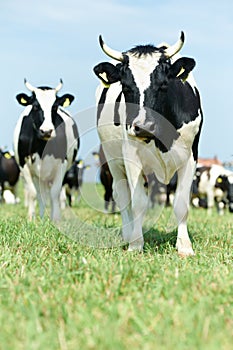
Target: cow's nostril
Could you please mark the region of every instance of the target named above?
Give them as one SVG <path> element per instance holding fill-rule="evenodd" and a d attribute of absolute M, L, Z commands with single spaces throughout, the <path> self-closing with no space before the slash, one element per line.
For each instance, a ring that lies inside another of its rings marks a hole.
<path fill-rule="evenodd" d="M 134 128 L 135 131 L 138 132 L 140 131 L 140 127 L 137 125 L 135 125 Z"/>

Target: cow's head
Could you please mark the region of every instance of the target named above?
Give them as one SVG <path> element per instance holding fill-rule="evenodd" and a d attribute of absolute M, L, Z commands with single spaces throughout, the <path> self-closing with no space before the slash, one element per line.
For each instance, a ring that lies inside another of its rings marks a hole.
<path fill-rule="evenodd" d="M 138 46 L 128 51 L 122 53 L 112 49 L 106 45 L 101 36 L 99 39 L 102 50 L 110 57 L 121 63 L 114 65 L 110 63 L 106 62 L 101 63 L 94 67 L 94 72 L 104 84 L 106 87 L 118 81 L 121 83 L 126 105 L 126 122 L 129 133 L 135 136 L 142 137 L 153 137 L 155 124 L 154 119 L 157 118 L 159 113 L 163 114 L 162 107 L 157 103 L 164 105 L 160 102 L 164 99 L 170 80 L 179 77 L 180 81 L 185 81 L 189 73 L 195 67 L 195 61 L 190 58 L 181 58 L 171 65 L 171 58 L 182 49 L 184 41 L 184 34 L 182 31 L 179 39 L 173 46 L 165 46 L 155 47 L 152 45 Z"/>
<path fill-rule="evenodd" d="M 24 106 L 32 106 L 28 111 L 28 116 L 32 121 L 34 129 L 40 139 L 47 140 L 56 136 L 56 119 L 57 111 L 60 106 L 66 107 L 70 105 L 74 99 L 74 95 L 66 94 L 60 97 L 57 96 L 57 92 L 61 89 L 63 84 L 62 79 L 56 88 L 44 87 L 33 87 L 25 78 L 25 85 L 28 90 L 32 92 L 31 96 L 26 95 L 25 93 L 21 93 L 16 96 L 17 101 Z"/>
<path fill-rule="evenodd" d="M 233 213 L 233 175 L 220 175 L 216 180 L 215 186 L 216 188 L 220 188 L 222 191 L 227 193 L 227 198 L 229 202 L 229 211 Z"/>

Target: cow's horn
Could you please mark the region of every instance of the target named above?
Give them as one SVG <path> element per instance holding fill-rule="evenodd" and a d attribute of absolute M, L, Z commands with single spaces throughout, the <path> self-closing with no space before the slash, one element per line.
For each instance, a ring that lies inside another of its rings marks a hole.
<path fill-rule="evenodd" d="M 60 83 L 58 85 L 55 89 L 56 93 L 57 92 L 62 88 L 63 84 L 62 78 L 61 80 L 60 78 Z"/>
<path fill-rule="evenodd" d="M 102 49 L 108 56 L 114 59 L 119 61 L 123 61 L 123 54 L 120 52 L 110 48 L 110 47 L 107 46 L 103 40 L 101 34 L 99 37 L 99 42 Z"/>
<path fill-rule="evenodd" d="M 173 56 L 178 52 L 179 52 L 182 47 L 184 43 L 184 33 L 185 32 L 181 31 L 181 35 L 179 39 L 174 45 L 170 46 L 166 49 L 165 50 L 165 55 L 168 57 L 166 58 L 171 58 Z"/>
<path fill-rule="evenodd" d="M 31 85 L 26 79 L 25 77 L 24 82 L 24 83 L 26 87 L 29 91 L 33 92 L 37 89 Z"/>

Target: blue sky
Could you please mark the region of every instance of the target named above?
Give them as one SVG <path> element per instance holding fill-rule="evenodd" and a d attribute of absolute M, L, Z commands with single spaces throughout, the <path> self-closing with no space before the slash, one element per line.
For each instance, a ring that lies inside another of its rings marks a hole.
<path fill-rule="evenodd" d="M 80 157 L 86 158 L 92 150 L 98 148 L 98 140 L 95 129 L 95 91 L 98 81 L 92 70 L 95 64 L 107 59 L 98 45 L 98 35 L 102 34 L 107 43 L 115 49 L 123 51 L 139 44 L 156 44 L 165 41 L 171 44 L 177 40 L 182 29 L 185 33 L 186 41 L 180 54 L 195 58 L 196 64 L 194 75 L 201 94 L 205 120 L 200 147 L 200 157 L 211 157 L 216 155 L 223 161 L 233 160 L 233 114 L 232 110 L 233 96 L 232 80 L 233 74 L 233 0 L 214 1 L 158 0 L 131 1 L 95 0 L 78 1 L 74 0 L 42 0 L 38 1 L 26 0 L 9 0 L 0 2 L 0 29 L 1 51 L 0 56 L 1 90 L 0 98 L 1 114 L 0 145 L 12 149 L 13 130 L 23 107 L 18 105 L 15 97 L 18 92 L 27 92 L 23 81 L 25 77 L 35 86 L 45 85 L 56 86 L 61 77 L 65 83 L 59 94 L 70 92 L 76 97 L 69 110 L 74 115 L 80 130 L 81 138 Z"/>

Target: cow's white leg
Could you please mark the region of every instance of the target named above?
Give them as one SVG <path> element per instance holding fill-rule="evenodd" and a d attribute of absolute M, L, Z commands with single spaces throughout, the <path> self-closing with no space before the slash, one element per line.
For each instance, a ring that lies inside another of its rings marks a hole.
<path fill-rule="evenodd" d="M 133 229 L 129 238 L 129 251 L 136 250 L 142 251 L 143 249 L 144 241 L 142 229 L 142 226 L 145 213 L 148 207 L 148 197 L 145 190 L 144 183 L 145 181 L 142 175 L 142 168 L 140 160 L 137 153 L 137 148 L 131 145 L 126 145 L 125 152 L 126 159 L 125 162 L 126 169 L 128 181 L 130 188 L 131 199 L 132 217 L 133 223 Z"/>
<path fill-rule="evenodd" d="M 181 169 L 178 170 L 178 179 L 177 188 L 173 205 L 178 224 L 178 233 L 177 238 L 176 247 L 180 256 L 190 256 L 194 255 L 194 251 L 193 251 L 191 242 L 188 234 L 187 225 L 187 220 L 190 202 L 190 191 L 193 179 L 196 163 L 191 156 L 189 160 Z"/>
<path fill-rule="evenodd" d="M 27 193 L 27 200 L 28 212 L 28 216 L 29 220 L 31 220 L 35 218 L 36 196 L 37 196 L 37 194 L 36 189 L 34 184 L 32 178 L 30 171 L 27 165 L 26 163 L 22 169 L 21 167 L 21 172 L 25 181 L 25 183 L 24 185 L 26 189 Z"/>
<path fill-rule="evenodd" d="M 212 184 L 208 184 L 208 186 L 206 190 L 207 198 L 207 211 L 208 215 L 211 215 L 212 214 L 212 210 L 214 206 L 214 186 Z"/>
<path fill-rule="evenodd" d="M 47 197 L 47 193 L 46 186 L 44 182 L 37 178 L 34 178 L 34 182 L 37 192 L 37 196 L 39 207 L 39 212 L 41 219 L 44 215 L 46 205 Z"/>
<path fill-rule="evenodd" d="M 53 184 L 52 182 L 50 190 L 51 210 L 51 214 L 50 216 L 52 221 L 59 221 L 60 219 L 60 195 L 62 187 L 62 182 L 65 174 L 66 168 L 66 164 L 62 164 L 62 165 L 59 170 L 58 172 L 57 170 L 56 176 L 54 179 Z"/>
<path fill-rule="evenodd" d="M 145 213 L 148 207 L 148 198 L 145 191 L 144 184 L 144 180 L 142 175 L 138 173 L 138 177 L 134 184 L 131 188 L 132 212 L 133 218 L 133 229 L 129 242 L 129 251 L 136 250 L 142 251 L 143 249 L 144 241 L 142 229 L 143 221 Z"/>
<path fill-rule="evenodd" d="M 122 235 L 125 242 L 129 242 L 129 241 L 133 227 L 132 223 L 133 223 L 132 219 L 131 202 L 129 186 L 127 180 L 124 167 L 112 161 L 109 164 L 111 172 L 113 175 L 113 197 L 120 211 L 122 220 Z"/>

